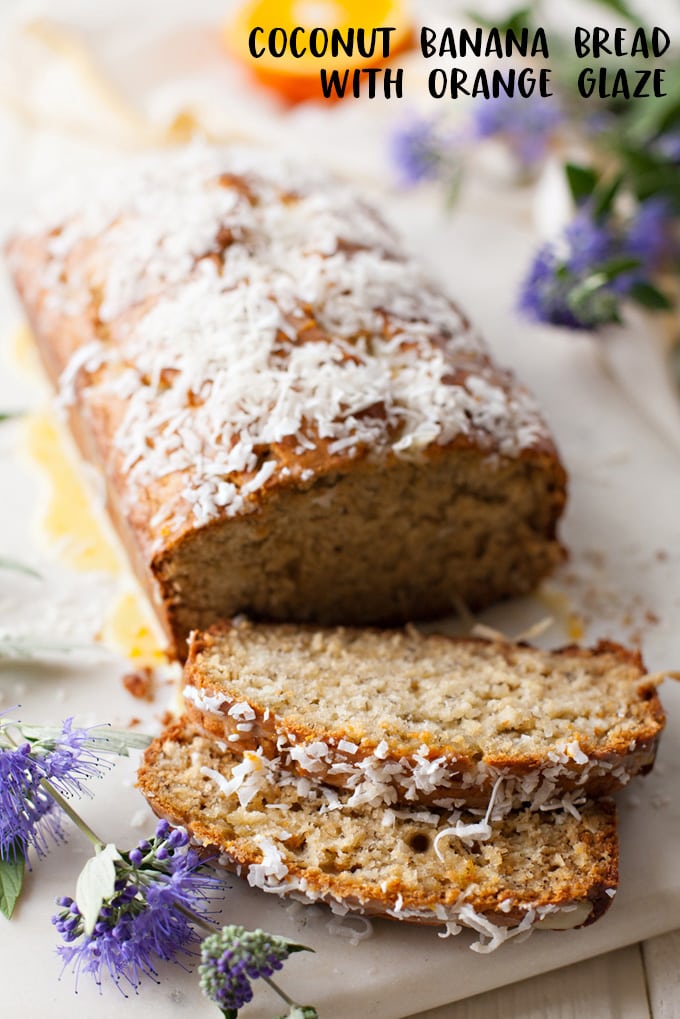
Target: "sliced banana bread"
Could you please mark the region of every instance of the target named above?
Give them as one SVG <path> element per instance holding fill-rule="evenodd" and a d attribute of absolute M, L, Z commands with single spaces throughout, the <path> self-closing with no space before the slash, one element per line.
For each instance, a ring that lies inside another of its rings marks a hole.
<path fill-rule="evenodd" d="M 561 811 L 543 813 L 526 810 L 512 814 L 481 833 L 478 818 L 447 810 L 410 807 L 394 810 L 377 805 L 348 806 L 349 793 L 273 767 L 261 751 L 235 755 L 228 746 L 196 729 L 186 717 L 166 730 L 146 751 L 137 781 L 155 812 L 174 824 L 186 826 L 198 842 L 221 855 L 221 862 L 264 890 L 309 901 L 323 901 L 342 913 L 351 910 L 417 923 L 446 925 L 451 934 L 464 925 L 481 934 L 477 948 L 488 952 L 508 937 L 537 925 L 565 928 L 591 923 L 607 909 L 616 888 L 618 847 L 613 803 L 586 804 L 578 816 Z"/>
<path fill-rule="evenodd" d="M 549 653 L 523 645 L 422 634 L 413 628 L 391 631 L 254 624 L 242 621 L 193 635 L 185 671 L 185 710 L 197 724 L 241 749 L 263 746 L 268 757 L 280 756 L 284 765 L 321 781 L 353 790 L 353 803 L 375 800 L 417 802 L 461 801 L 471 806 L 486 806 L 497 779 L 505 779 L 497 793 L 497 807 L 556 805 L 565 794 L 596 796 L 610 793 L 651 767 L 664 720 L 654 678 L 647 676 L 639 654 L 605 641 L 589 650 L 572 647 Z"/>

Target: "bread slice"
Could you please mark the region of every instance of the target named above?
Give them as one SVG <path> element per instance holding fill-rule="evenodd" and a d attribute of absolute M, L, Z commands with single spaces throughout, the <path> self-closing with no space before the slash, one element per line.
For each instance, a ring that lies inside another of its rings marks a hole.
<path fill-rule="evenodd" d="M 408 255 L 374 210 L 345 186 L 298 166 L 281 166 L 265 150 L 237 151 L 195 145 L 123 162 L 64 197 L 56 186 L 8 247 L 9 264 L 46 366 L 58 389 L 83 452 L 103 470 L 111 513 L 179 657 L 185 657 L 188 632 L 239 612 L 276 620 L 339 623 L 395 622 L 447 614 L 461 603 L 477 606 L 532 589 L 564 556 L 555 531 L 565 500 L 565 474 L 547 428 L 527 390 L 493 362 L 484 343 L 452 300 Z"/>
<path fill-rule="evenodd" d="M 352 790 L 354 801 L 456 802 L 485 807 L 496 784 L 496 811 L 528 803 L 535 808 L 559 805 L 563 797 L 606 795 L 626 784 L 634 774 L 650 770 L 665 719 L 656 690 L 658 679 L 647 676 L 640 655 L 606 641 L 589 650 L 571 647 L 548 653 L 525 645 L 422 634 L 413 628 L 391 631 L 256 624 L 242 621 L 193 635 L 185 671 L 184 708 L 197 724 L 241 749 L 263 746 L 267 755 L 314 779 Z"/>
<path fill-rule="evenodd" d="M 374 805 L 348 806 L 349 794 L 272 767 L 261 753 L 247 752 L 243 758 L 184 719 L 167 729 L 146 751 L 137 782 L 155 812 L 173 824 L 187 827 L 198 842 L 220 856 L 220 861 L 263 890 L 312 902 L 325 902 L 339 912 L 353 911 L 423 924 L 445 924 L 450 934 L 469 926 L 481 934 L 479 948 L 486 951 L 537 924 L 562 928 L 590 924 L 606 910 L 617 887 L 617 838 L 613 803 L 586 804 L 578 816 L 559 811 L 543 813 L 526 810 L 510 815 L 479 836 L 479 820 L 456 811 L 416 808 L 392 809 Z"/>

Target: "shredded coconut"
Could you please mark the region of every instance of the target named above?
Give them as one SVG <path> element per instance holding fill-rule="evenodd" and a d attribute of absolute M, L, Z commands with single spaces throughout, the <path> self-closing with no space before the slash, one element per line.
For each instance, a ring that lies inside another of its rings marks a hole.
<path fill-rule="evenodd" d="M 260 747 L 256 752 L 246 751 L 241 762 L 232 769 L 232 777 L 228 780 L 220 772 L 206 766 L 200 767 L 200 773 L 214 780 L 225 797 L 237 795 L 241 806 L 246 807 L 265 784 L 268 779 L 268 763 Z"/>
<path fill-rule="evenodd" d="M 263 854 L 262 861 L 258 864 L 251 864 L 248 871 L 248 881 L 250 885 L 266 889 L 283 880 L 288 873 L 288 868 L 284 862 L 280 851 L 273 841 L 265 837 L 260 837 L 256 841 Z"/>
<path fill-rule="evenodd" d="M 233 704 L 228 711 L 229 716 L 235 719 L 239 719 L 245 721 L 249 721 L 256 718 L 256 714 L 255 712 L 249 703 L 244 701 Z"/>
<path fill-rule="evenodd" d="M 355 915 L 353 916 L 341 917 L 334 915 L 326 924 L 326 929 L 331 936 L 338 936 L 349 941 L 353 946 L 373 936 L 374 931 L 372 923 L 368 918 Z"/>
<path fill-rule="evenodd" d="M 440 862 L 444 862 L 444 857 L 439 849 L 439 845 L 443 838 L 454 836 L 467 844 L 482 841 L 486 841 L 491 838 L 492 834 L 491 822 L 496 796 L 503 779 L 499 776 L 494 785 L 486 812 L 482 821 L 477 823 L 463 823 L 458 819 L 454 826 L 443 829 L 436 836 L 434 842 L 434 850 Z"/>
<path fill-rule="evenodd" d="M 188 509 L 196 524 L 252 511 L 257 493 L 292 474 L 281 450 L 313 451 L 324 446 L 331 456 L 355 457 L 367 449 L 376 457 L 418 457 L 424 447 L 469 435 L 490 452 L 513 456 L 545 435 L 534 401 L 491 365 L 483 343 L 449 299 L 417 266 L 400 252 L 390 229 L 344 185 L 268 159 L 264 173 L 261 154 L 196 144 L 174 153 L 164 152 L 114 166 L 85 189 L 82 184 L 52 201 L 21 231 L 48 234 L 48 260 L 37 283 L 60 313 L 95 315 L 102 324 L 101 340 L 77 349 L 62 376 L 62 401 L 123 407 L 115 438 L 126 483 L 124 498 L 132 505 L 147 486 L 172 474 L 179 484 L 168 487 L 154 525 L 171 529 L 185 523 Z M 293 480 L 313 481 L 316 468 L 305 463 L 293 469 Z M 77 246 L 84 257 L 70 258 Z"/>

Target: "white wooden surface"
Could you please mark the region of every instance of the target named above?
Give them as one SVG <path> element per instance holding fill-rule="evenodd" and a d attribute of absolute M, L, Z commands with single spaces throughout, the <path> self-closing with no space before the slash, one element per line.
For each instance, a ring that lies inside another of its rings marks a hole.
<path fill-rule="evenodd" d="M 652 939 L 641 945 L 652 1019 L 676 1019 L 680 1014 L 680 930 Z"/>
<path fill-rule="evenodd" d="M 422 1013 L 412 1019 L 680 1019 L 680 930 L 632 946 L 456 1003 Z"/>

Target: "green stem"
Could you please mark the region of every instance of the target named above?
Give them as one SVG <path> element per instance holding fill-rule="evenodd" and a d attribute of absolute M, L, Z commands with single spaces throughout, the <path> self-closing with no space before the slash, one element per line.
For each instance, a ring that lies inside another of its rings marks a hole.
<path fill-rule="evenodd" d="M 287 1005 L 292 1006 L 296 1004 L 273 980 L 265 975 L 261 975 L 261 979 L 265 982 L 285 1001 Z"/>
<path fill-rule="evenodd" d="M 212 934 L 216 933 L 217 928 L 211 923 L 181 904 L 177 903 L 178 910 L 182 913 L 196 925 L 200 927 L 208 933 Z"/>
<path fill-rule="evenodd" d="M 48 779 L 42 779 L 39 784 L 57 804 L 63 810 L 76 826 L 92 843 L 96 849 L 103 849 L 105 844 L 74 809 L 70 804 L 52 784 Z"/>

